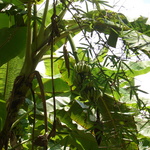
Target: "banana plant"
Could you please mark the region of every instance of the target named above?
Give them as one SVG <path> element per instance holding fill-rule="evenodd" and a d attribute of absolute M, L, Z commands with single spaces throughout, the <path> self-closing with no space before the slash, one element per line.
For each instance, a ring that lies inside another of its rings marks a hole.
<path fill-rule="evenodd" d="M 144 30 L 140 30 L 136 23 L 142 21 L 129 22 L 124 15 L 107 10 L 101 10 L 101 5 L 108 5 L 103 1 L 77 1 L 77 2 L 86 5 L 85 11 L 80 8 L 75 6 L 76 1 L 62 1 L 55 0 L 50 4 L 49 0 L 45 0 L 43 12 L 38 14 L 37 6 L 42 1 L 18 1 L 14 0 L 10 2 L 4 0 L 0 5 L 0 17 L 3 23 L 0 26 L 0 95 L 1 110 L 0 117 L 0 149 L 38 149 L 39 147 L 57 149 L 67 148 L 74 149 L 129 149 L 138 149 L 139 142 L 138 139 L 138 132 L 134 118 L 135 114 L 134 109 L 137 111 L 143 108 L 143 103 L 138 97 L 137 92 L 139 89 L 134 85 L 133 80 L 134 76 L 149 72 L 149 64 L 138 70 L 129 66 L 122 58 L 115 55 L 108 55 L 116 46 L 118 39 L 122 39 L 124 43 L 124 53 L 127 48 L 126 57 L 131 51 L 138 57 L 138 50 L 134 51 L 139 45 L 132 45 L 130 38 L 133 33 L 137 33 L 137 38 L 143 38 L 143 35 L 150 36 Z M 87 41 L 80 47 L 76 47 L 72 38 L 80 33 L 83 33 L 83 38 Z M 121 100 L 127 92 L 129 100 L 135 96 L 137 107 L 130 108 L 128 103 L 123 103 Z M 36 69 L 37 65 L 41 61 L 45 64 L 46 74 L 42 77 Z M 96 32 L 97 39 L 94 45 L 101 49 L 96 51 L 90 41 Z M 96 10 L 89 11 L 88 6 L 92 3 L 96 8 Z M 62 56 L 56 56 L 56 51 L 62 48 Z M 71 13 L 72 18 L 68 19 L 64 19 L 67 13 Z M 142 50 L 145 54 L 149 56 L 147 51 Z M 68 41 L 70 45 L 71 50 L 68 49 Z M 134 44 L 138 44 L 136 40 Z"/>

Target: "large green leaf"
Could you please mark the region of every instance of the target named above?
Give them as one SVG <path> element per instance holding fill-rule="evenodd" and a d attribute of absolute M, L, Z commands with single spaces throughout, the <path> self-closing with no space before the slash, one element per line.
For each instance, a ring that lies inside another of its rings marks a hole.
<path fill-rule="evenodd" d="M 26 27 L 13 27 L 11 28 L 4 28 L 0 29 L 0 66 L 1 66 L 13 58 L 17 56 L 23 56 L 25 50 L 26 42 Z"/>
<path fill-rule="evenodd" d="M 93 126 L 93 122 L 89 120 L 88 116 L 88 112 L 85 112 L 84 109 L 86 110 L 87 108 L 88 107 L 83 104 L 79 102 L 75 101 L 71 106 L 69 110 L 69 112 L 71 119 L 75 121 L 78 125 L 82 126 L 84 129 L 88 129 L 92 127 Z"/>
<path fill-rule="evenodd" d="M 56 96 L 55 99 L 56 104 L 56 108 L 58 111 L 58 113 L 60 109 L 61 110 L 66 107 L 67 109 L 69 106 L 68 107 L 70 100 L 68 97 L 60 96 Z M 53 97 L 51 98 L 46 100 L 47 113 L 48 112 L 49 113 L 53 112 Z M 42 102 L 38 104 L 37 107 L 38 109 L 43 111 L 43 106 Z"/>
<path fill-rule="evenodd" d="M 93 150 L 91 149 L 95 150 L 98 150 L 99 149 L 95 139 L 93 135 L 89 133 L 85 133 L 84 131 L 77 130 L 79 131 L 72 131 L 71 133 L 72 139 L 73 137 L 75 141 L 80 144 L 83 150 Z"/>
<path fill-rule="evenodd" d="M 18 76 L 23 63 L 23 59 L 18 57 L 15 57 L 15 58 L 11 60 L 5 64 L 0 67 L 0 96 L 4 99 L 6 100 L 9 96 L 12 89 L 13 83 L 16 77 Z"/>
<path fill-rule="evenodd" d="M 14 17 L 13 16 L 8 16 L 8 15 L 4 13 L 0 13 L 0 21 L 1 19 L 0 29 L 7 27 L 8 27 L 11 25 L 9 24 L 13 25 L 14 23 Z M 10 24 L 10 17 L 12 18 L 12 22 Z"/>
<path fill-rule="evenodd" d="M 148 61 L 144 61 L 140 62 L 129 62 L 129 66 L 131 67 L 132 71 L 131 73 L 129 70 L 126 72 L 126 75 L 130 77 L 134 77 L 139 75 L 143 75 L 149 72 L 150 72 L 150 62 Z"/>
<path fill-rule="evenodd" d="M 136 136 L 137 132 L 136 124 L 133 117 L 132 113 L 128 107 L 124 104 L 115 100 L 115 99 L 109 96 L 105 95 L 99 99 L 98 104 L 99 109 L 102 116 L 103 124 L 103 128 L 105 143 L 102 143 L 102 145 L 113 146 L 116 148 L 128 149 L 131 145 L 135 145 L 134 149 L 138 149 L 138 147 L 136 145 L 138 145 L 138 141 Z M 105 141 L 107 139 L 109 139 L 109 141 Z M 133 142 L 128 142 L 131 140 Z M 123 137 L 125 138 L 120 138 Z M 117 143 L 116 141 L 117 139 Z"/>
<path fill-rule="evenodd" d="M 55 78 L 57 79 L 54 79 L 55 93 L 55 95 L 59 95 L 63 93 L 65 93 L 71 90 L 70 89 L 70 88 L 66 82 L 59 78 Z M 52 84 L 52 80 L 50 79 L 43 78 L 42 81 L 43 81 L 44 89 L 45 93 L 49 95 L 50 94 L 51 96 L 53 89 Z M 34 79 L 34 83 L 33 81 L 35 88 L 34 90 L 40 95 L 40 91 L 39 86 L 36 79 L 35 81 Z"/>
<path fill-rule="evenodd" d="M 101 33 L 110 34 L 112 29 L 116 31 L 117 32 L 122 30 L 120 29 L 125 30 L 126 30 L 130 29 L 124 24 L 128 22 L 127 18 L 123 15 L 124 14 L 114 12 L 109 10 L 104 10 L 98 11 L 100 10 L 95 10 L 93 11 L 94 10 L 90 11 L 83 15 L 83 18 L 84 16 L 87 20 L 89 24 L 90 22 L 92 27 L 93 25 L 93 29 L 99 31 Z M 109 39 L 110 44 L 111 44 L 110 46 L 114 46 L 116 40 L 113 41 L 113 45 L 112 45 L 111 41 L 112 43 L 112 39 L 113 38 Z M 88 27 L 85 29 L 89 31 L 90 30 Z"/>
<path fill-rule="evenodd" d="M 21 68 L 23 63 L 23 59 L 19 58 L 20 57 L 15 57 L 15 58 L 11 60 L 5 64 L 0 67 L 0 131 L 2 127 L 3 127 L 6 115 L 6 101 L 8 98 L 11 92 L 13 85 L 13 83 L 16 77 L 19 75 L 20 69 Z"/>
<path fill-rule="evenodd" d="M 63 59 L 62 61 L 60 57 L 60 59 L 57 57 L 53 59 L 53 68 L 54 68 L 53 73 L 54 77 L 56 75 L 58 75 L 60 74 L 60 66 L 62 65 L 63 61 Z M 45 75 L 50 76 L 51 76 L 51 60 L 50 59 L 46 59 L 44 60 L 45 68 Z M 56 59 L 59 59 L 57 62 Z M 55 56 L 56 55 L 52 56 L 55 57 Z"/>
<path fill-rule="evenodd" d="M 63 109 L 58 111 L 57 110 L 57 115 L 58 117 L 61 121 L 62 122 L 66 124 L 67 126 L 68 127 L 72 129 L 76 129 L 77 127 L 77 126 L 74 122 L 73 124 L 73 120 L 71 118 L 69 113 Z"/>

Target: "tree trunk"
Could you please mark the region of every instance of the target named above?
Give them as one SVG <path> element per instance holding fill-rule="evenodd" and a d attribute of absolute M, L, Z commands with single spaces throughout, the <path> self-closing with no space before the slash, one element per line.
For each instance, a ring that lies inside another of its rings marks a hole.
<path fill-rule="evenodd" d="M 27 77 L 24 75 L 20 75 L 22 76 L 19 76 L 15 79 L 12 91 L 10 96 L 7 102 L 7 114 L 4 126 L 1 132 L 0 133 L 0 150 L 5 146 L 6 147 L 7 147 L 10 136 L 10 132 L 12 124 L 15 122 L 18 114 L 18 112 L 20 108 L 24 102 L 27 91 L 30 89 L 31 83 L 33 79 L 33 74 L 31 77 L 31 75 Z"/>

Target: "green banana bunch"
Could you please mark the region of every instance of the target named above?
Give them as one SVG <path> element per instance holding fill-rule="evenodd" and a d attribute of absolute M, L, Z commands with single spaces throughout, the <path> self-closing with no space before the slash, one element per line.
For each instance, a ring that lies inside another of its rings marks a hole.
<path fill-rule="evenodd" d="M 101 90 L 93 88 L 91 88 L 91 89 L 87 91 L 87 96 L 89 101 L 94 102 L 94 103 L 98 101 L 98 100 L 102 95 L 102 94 Z"/>
<path fill-rule="evenodd" d="M 78 86 L 82 84 L 82 80 L 80 75 L 79 74 L 75 74 L 73 84 L 76 86 Z"/>
<path fill-rule="evenodd" d="M 86 88 L 80 92 L 80 94 L 84 101 L 88 100 L 93 103 L 95 103 L 93 104 L 97 103 L 98 99 L 102 96 L 102 94 L 101 90 L 93 88 L 87 90 Z"/>
<path fill-rule="evenodd" d="M 91 71 L 91 69 L 89 65 L 84 61 L 82 61 L 78 62 L 75 66 L 75 71 L 73 84 L 79 89 L 80 92 L 81 88 L 83 91 L 83 87 L 86 88 L 85 84 L 88 82 L 88 76 L 90 75 Z"/>
<path fill-rule="evenodd" d="M 90 100 L 89 99 L 89 94 L 86 93 L 90 91 L 86 91 L 84 90 L 80 92 L 81 98 L 82 96 L 82 101 Z"/>
<path fill-rule="evenodd" d="M 81 96 L 84 101 L 88 100 L 92 102 L 94 102 L 94 105 L 102 95 L 102 93 L 100 89 L 98 89 L 94 88 L 94 84 L 92 80 L 89 78 L 88 77 L 91 73 L 91 69 L 89 65 L 84 61 L 82 61 L 78 62 L 75 66 L 75 73 L 74 80 L 73 84 L 76 86 L 76 90 L 80 93 Z"/>
<path fill-rule="evenodd" d="M 95 89 L 94 92 L 93 96 L 94 94 L 94 99 L 93 99 L 95 102 L 99 100 L 98 99 L 102 96 L 102 91 L 100 89 Z"/>
<path fill-rule="evenodd" d="M 91 69 L 89 65 L 84 61 L 82 61 L 78 62 L 75 66 L 75 69 L 77 73 L 82 73 L 89 74 Z"/>

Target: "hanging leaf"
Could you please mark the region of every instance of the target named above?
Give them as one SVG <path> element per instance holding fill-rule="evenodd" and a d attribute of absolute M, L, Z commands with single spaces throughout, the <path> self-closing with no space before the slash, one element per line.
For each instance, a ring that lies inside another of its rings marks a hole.
<path fill-rule="evenodd" d="M 117 43 L 118 37 L 118 33 L 112 29 L 111 29 L 109 37 L 107 41 L 108 45 L 114 47 L 115 48 Z"/>
<path fill-rule="evenodd" d="M 69 54 L 67 50 L 66 45 L 64 45 L 63 48 L 63 53 L 65 62 L 65 66 L 68 72 L 68 79 L 70 75 L 70 71 L 69 60 Z"/>

